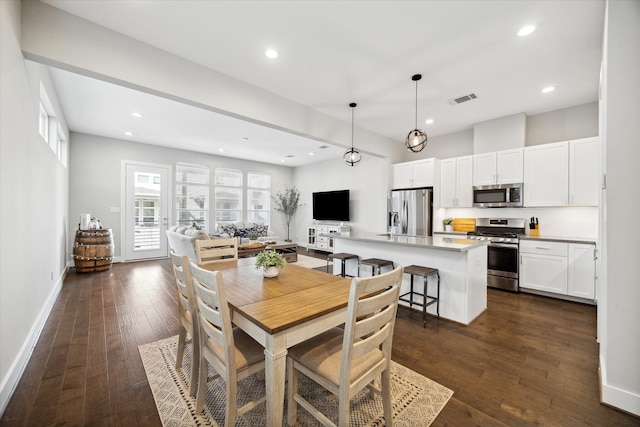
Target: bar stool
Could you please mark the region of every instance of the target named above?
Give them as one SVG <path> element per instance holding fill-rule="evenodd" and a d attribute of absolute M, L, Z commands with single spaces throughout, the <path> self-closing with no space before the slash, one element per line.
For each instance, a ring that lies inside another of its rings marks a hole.
<path fill-rule="evenodd" d="M 329 273 L 329 262 L 331 261 L 333 266 L 333 262 L 337 259 L 341 261 L 341 271 L 340 276 L 345 277 L 354 277 L 352 276 L 346 275 L 346 261 L 352 259 L 358 260 L 359 259 L 358 255 L 347 253 L 335 253 L 333 254 L 329 254 L 327 258 L 327 273 Z"/>
<path fill-rule="evenodd" d="M 426 327 L 426 311 L 427 307 L 435 303 L 437 316 L 439 319 L 439 300 L 440 278 L 438 269 L 415 265 L 411 265 L 404 268 L 404 273 L 410 274 L 411 278 L 410 291 L 399 296 L 399 301 L 408 302 L 411 310 L 413 304 L 422 307 L 423 327 Z M 427 287 L 428 277 L 436 274 L 437 280 L 437 292 L 435 296 L 431 296 L 427 294 Z M 421 293 L 414 291 L 414 276 L 419 276 L 423 277 L 424 283 L 423 293 Z M 421 301 L 414 301 L 414 296 L 421 297 Z"/>
<path fill-rule="evenodd" d="M 360 267 L 364 265 L 372 267 L 372 276 L 376 276 L 376 268 L 379 275 L 382 267 L 390 267 L 393 271 L 394 267 L 393 261 L 375 258 L 369 258 L 360 261 L 358 267 L 358 275 L 360 278 Z"/>

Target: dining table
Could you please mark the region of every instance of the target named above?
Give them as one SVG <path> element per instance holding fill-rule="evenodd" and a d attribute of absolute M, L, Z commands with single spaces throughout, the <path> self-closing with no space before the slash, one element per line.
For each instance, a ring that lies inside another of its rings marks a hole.
<path fill-rule="evenodd" d="M 211 270 L 221 271 L 228 301 L 232 315 L 232 322 L 261 344 L 265 349 L 265 378 L 267 425 L 282 427 L 285 393 L 285 378 L 287 349 L 329 329 L 345 323 L 350 285 L 350 279 L 288 263 L 279 272 L 278 276 L 271 278 L 265 278 L 261 269 L 255 268 L 255 260 L 250 258 L 205 265 L 201 267 Z"/>

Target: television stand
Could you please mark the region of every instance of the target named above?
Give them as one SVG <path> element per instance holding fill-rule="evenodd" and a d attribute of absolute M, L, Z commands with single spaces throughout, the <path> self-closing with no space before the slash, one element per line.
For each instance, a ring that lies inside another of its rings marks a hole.
<path fill-rule="evenodd" d="M 315 224 L 317 225 L 307 225 L 307 251 L 310 249 L 333 253 L 333 248 L 334 248 L 332 235 L 349 235 L 351 228 L 350 226 Z"/>

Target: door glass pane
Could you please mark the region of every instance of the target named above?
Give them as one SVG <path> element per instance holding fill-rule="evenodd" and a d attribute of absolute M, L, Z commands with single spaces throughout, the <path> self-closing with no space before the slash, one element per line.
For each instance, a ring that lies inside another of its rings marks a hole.
<path fill-rule="evenodd" d="M 160 203 L 161 175 L 147 172 L 135 172 L 135 213 L 134 236 L 134 251 L 156 249 L 160 249 Z"/>

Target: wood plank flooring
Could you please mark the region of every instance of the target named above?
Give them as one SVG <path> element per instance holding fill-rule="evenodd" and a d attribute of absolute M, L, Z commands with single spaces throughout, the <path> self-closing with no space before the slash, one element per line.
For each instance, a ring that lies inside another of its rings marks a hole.
<path fill-rule="evenodd" d="M 614 426 L 640 426 L 640 419 L 599 404 L 595 307 L 526 294 L 513 294 L 489 289 L 488 310 L 468 327 L 431 317 L 423 329 L 420 315 L 400 308 L 395 328 L 393 359 L 398 362 L 454 390 L 455 394 L 435 421 L 433 426 Z M 168 260 L 114 264 L 110 271 L 87 274 L 70 272 L 22 378 L 0 420 L 0 426 L 39 426 L 54 425 L 161 426 L 138 352 L 138 346 L 177 334 L 178 328 L 176 293 Z M 322 253 L 310 252 L 311 256 L 324 257 Z"/>

